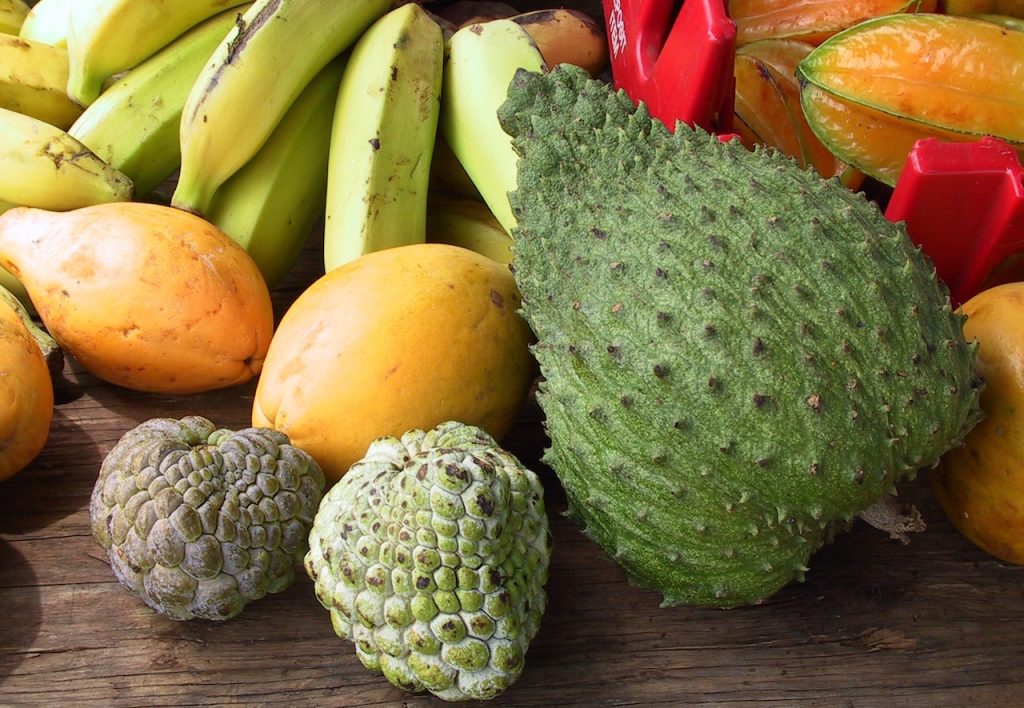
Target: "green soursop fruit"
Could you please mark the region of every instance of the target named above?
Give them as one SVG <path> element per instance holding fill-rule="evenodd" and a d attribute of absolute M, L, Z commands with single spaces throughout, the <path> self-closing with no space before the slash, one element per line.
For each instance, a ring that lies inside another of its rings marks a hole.
<path fill-rule="evenodd" d="M 543 76 L 520 72 L 499 115 L 519 154 L 518 189 L 510 196 L 516 218 L 513 270 L 524 299 L 522 309 L 538 340 L 534 350 L 543 374 L 538 396 L 551 443 L 544 456 L 566 489 L 570 516 L 624 568 L 635 583 L 662 591 L 665 604 L 740 605 L 762 601 L 805 572 L 811 554 L 862 511 L 895 493 L 895 485 L 958 444 L 979 418 L 979 381 L 973 370 L 974 347 L 964 342 L 961 322 L 925 256 L 908 240 L 904 226 L 888 222 L 875 205 L 773 151 L 754 151 L 681 124 L 673 134 L 626 95 L 565 65 Z"/>
<path fill-rule="evenodd" d="M 93 537 L 105 550 L 115 575 L 122 585 L 155 610 L 175 620 L 201 619 L 226 620 L 240 613 L 248 602 L 285 589 L 293 582 L 307 548 L 308 534 L 326 482 L 318 464 L 306 453 L 290 445 L 287 435 L 270 429 L 250 428 L 235 432 L 218 428 L 206 418 L 191 416 L 179 420 L 164 418 L 148 420 L 125 434 L 105 458 L 91 496 L 90 512 Z"/>
<path fill-rule="evenodd" d="M 367 668 L 381 672 L 392 684 L 410 692 L 427 690 L 445 700 L 489 699 L 501 693 L 521 675 L 529 643 L 537 632 L 546 604 L 550 536 L 540 480 L 481 429 L 449 421 L 427 432 L 413 430 L 398 438 L 382 438 L 372 443 L 367 452 L 326 495 L 315 518 L 305 563 L 321 604 L 329 611 L 336 634 L 355 643 L 356 655 Z"/>

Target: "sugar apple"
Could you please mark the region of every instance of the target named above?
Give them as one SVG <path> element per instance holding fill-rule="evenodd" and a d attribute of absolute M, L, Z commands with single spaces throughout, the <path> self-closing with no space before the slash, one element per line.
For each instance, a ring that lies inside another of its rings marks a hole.
<path fill-rule="evenodd" d="M 324 498 L 311 530 L 305 564 L 321 604 L 329 610 L 336 634 L 355 643 L 357 656 L 368 669 L 382 672 L 392 684 L 409 691 L 427 690 L 445 700 L 490 699 L 502 692 L 521 675 L 528 646 L 538 629 L 546 603 L 550 537 L 540 480 L 481 429 L 449 421 L 429 431 L 413 430 L 397 438 L 379 438 Z"/>
<path fill-rule="evenodd" d="M 226 620 L 238 614 L 248 602 L 289 587 L 306 551 L 309 528 L 323 494 L 326 479 L 317 463 L 306 453 L 289 444 L 287 436 L 271 429 L 251 428 L 235 432 L 219 428 L 203 417 L 191 416 L 179 420 L 164 418 L 148 420 L 125 434 L 105 458 L 91 496 L 90 511 L 93 536 L 107 552 L 111 567 L 121 584 L 155 610 L 175 620 L 195 619 Z"/>

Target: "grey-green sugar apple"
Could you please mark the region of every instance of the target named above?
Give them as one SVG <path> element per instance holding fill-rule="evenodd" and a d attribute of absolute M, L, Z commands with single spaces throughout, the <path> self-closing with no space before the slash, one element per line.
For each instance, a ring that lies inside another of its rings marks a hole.
<path fill-rule="evenodd" d="M 285 589 L 292 583 L 307 548 L 308 533 L 326 482 L 320 467 L 307 453 L 291 445 L 285 434 L 261 427 L 236 431 L 220 429 L 204 417 L 192 416 L 178 420 L 166 418 L 147 420 L 125 434 L 105 458 L 91 496 L 90 511 L 93 536 L 106 551 L 113 571 L 121 584 L 155 610 L 175 620 L 201 619 L 226 620 L 240 613 L 248 602 Z"/>
<path fill-rule="evenodd" d="M 521 675 L 528 646 L 538 630 L 546 604 L 550 536 L 540 480 L 481 429 L 449 421 L 427 432 L 419 430 L 373 442 L 367 452 L 326 495 L 313 524 L 305 564 L 319 600 L 329 611 L 336 634 L 355 643 L 357 656 L 368 669 L 382 672 L 392 684 L 409 691 L 427 690 L 445 700 L 488 699 L 500 694 Z"/>

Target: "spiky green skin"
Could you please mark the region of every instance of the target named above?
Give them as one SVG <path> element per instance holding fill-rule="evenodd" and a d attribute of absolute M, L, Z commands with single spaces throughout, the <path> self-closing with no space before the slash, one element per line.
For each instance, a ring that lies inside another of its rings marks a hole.
<path fill-rule="evenodd" d="M 325 485 L 324 473 L 308 454 L 292 446 L 284 433 L 264 428 L 249 428 L 235 432 L 218 428 L 206 418 L 191 416 L 180 419 L 152 418 L 126 433 L 105 458 L 90 500 L 92 534 L 107 553 L 113 572 L 122 585 L 158 612 L 178 621 L 192 619 L 226 620 L 239 614 L 247 603 L 290 586 L 307 549 L 307 537 Z"/>
<path fill-rule="evenodd" d="M 366 667 L 382 673 L 392 684 L 410 692 L 427 690 L 445 700 L 491 699 L 502 692 L 520 676 L 529 644 L 536 633 L 545 608 L 550 540 L 541 484 L 536 476 L 480 429 L 449 421 L 428 432 L 414 430 L 398 438 L 381 438 L 373 443 L 365 456 L 327 493 L 310 534 L 306 570 L 315 583 L 317 597 L 330 614 L 336 634 L 355 643 L 357 656 Z"/>
<path fill-rule="evenodd" d="M 857 514 L 961 440 L 979 417 L 973 352 L 931 267 L 900 226 L 890 223 L 868 201 L 772 152 L 753 152 L 682 125 L 673 135 L 622 94 L 568 66 L 544 76 L 519 75 L 499 116 L 521 155 L 517 191 L 510 197 L 518 219 L 513 264 L 543 377 L 538 398 L 551 442 L 545 458 L 566 488 L 571 517 L 627 570 L 633 582 L 663 591 L 665 604 L 742 605 L 764 600 L 806 570 L 810 555 Z"/>

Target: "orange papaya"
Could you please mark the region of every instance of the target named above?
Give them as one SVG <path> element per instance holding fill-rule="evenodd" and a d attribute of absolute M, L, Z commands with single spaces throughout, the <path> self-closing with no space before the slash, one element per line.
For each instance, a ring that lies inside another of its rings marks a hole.
<path fill-rule="evenodd" d="M 932 14 L 928 15 L 900 15 L 870 20 L 838 34 L 820 45 L 800 63 L 797 70 L 804 112 L 815 134 L 840 159 L 887 184 L 893 185 L 915 140 L 928 137 L 967 142 L 989 134 L 1002 139 L 1020 152 L 1024 152 L 1024 33 L 1006 31 L 996 25 L 976 19 Z"/>
<path fill-rule="evenodd" d="M 760 39 L 773 38 L 785 38 L 796 39 L 816 45 L 840 31 L 871 18 L 906 12 L 935 12 L 937 0 L 730 0 L 728 4 L 729 15 L 736 25 L 738 47 Z"/>

